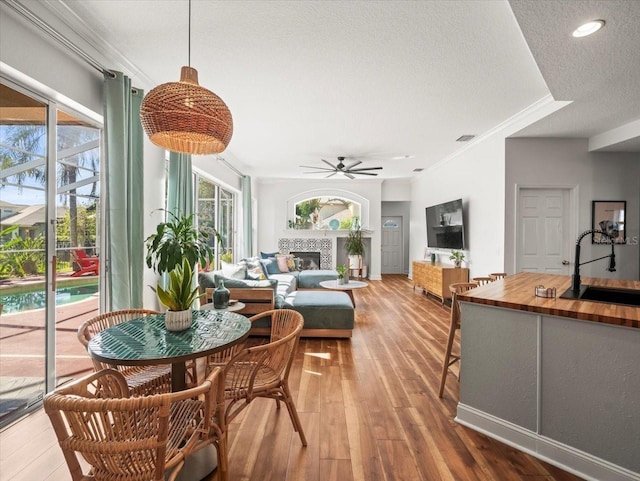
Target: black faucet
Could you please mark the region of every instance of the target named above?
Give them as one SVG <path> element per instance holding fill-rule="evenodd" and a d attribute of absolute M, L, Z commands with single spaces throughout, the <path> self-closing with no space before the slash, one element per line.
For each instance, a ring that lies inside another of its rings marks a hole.
<path fill-rule="evenodd" d="M 589 263 L 606 258 L 610 258 L 608 271 L 612 272 L 616 272 L 615 263 L 615 255 L 614 250 L 615 238 L 610 234 L 602 230 L 592 229 L 593 230 L 588 230 L 580 234 L 576 242 L 574 269 L 574 273 L 572 277 L 572 281 L 571 290 L 575 292 L 579 292 L 581 283 L 580 278 L 580 266 Z M 588 235 L 598 233 L 603 235 L 611 241 L 611 254 L 591 260 L 586 262 L 580 263 L 580 244 L 583 238 Z"/>

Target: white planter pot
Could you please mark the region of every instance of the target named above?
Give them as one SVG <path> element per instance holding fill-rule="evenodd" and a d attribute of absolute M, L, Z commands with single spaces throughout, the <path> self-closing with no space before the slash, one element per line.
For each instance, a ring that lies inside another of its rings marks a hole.
<path fill-rule="evenodd" d="M 362 266 L 362 256 L 358 255 L 350 255 L 348 256 L 349 262 L 349 269 L 360 269 Z"/>
<path fill-rule="evenodd" d="M 167 311 L 165 315 L 165 323 L 167 330 L 172 331 L 180 331 L 188 329 L 191 325 L 192 321 L 192 313 L 191 309 L 180 311 Z"/>

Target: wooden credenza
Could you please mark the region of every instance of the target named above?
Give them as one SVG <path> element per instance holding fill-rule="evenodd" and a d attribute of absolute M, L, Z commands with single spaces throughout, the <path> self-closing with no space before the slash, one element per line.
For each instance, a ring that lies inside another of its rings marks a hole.
<path fill-rule="evenodd" d="M 455 283 L 468 282 L 469 278 L 469 272 L 468 268 L 456 268 L 449 264 L 433 263 L 429 261 L 413 261 L 412 266 L 414 289 L 417 286 L 421 287 L 424 291 L 429 293 L 440 299 L 443 305 L 446 299 L 451 298 L 451 294 L 449 289 L 449 285 Z"/>

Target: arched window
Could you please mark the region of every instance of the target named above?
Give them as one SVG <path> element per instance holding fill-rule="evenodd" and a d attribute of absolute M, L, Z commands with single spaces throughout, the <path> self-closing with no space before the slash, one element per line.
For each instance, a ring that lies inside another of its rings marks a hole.
<path fill-rule="evenodd" d="M 288 226 L 290 229 L 323 230 L 341 230 L 350 229 L 354 226 L 360 226 L 362 217 L 362 208 L 360 203 L 352 199 L 347 198 L 343 196 L 335 196 L 327 195 L 306 198 L 298 201 L 293 204 L 293 212 L 290 212 L 290 217 L 288 221 Z"/>

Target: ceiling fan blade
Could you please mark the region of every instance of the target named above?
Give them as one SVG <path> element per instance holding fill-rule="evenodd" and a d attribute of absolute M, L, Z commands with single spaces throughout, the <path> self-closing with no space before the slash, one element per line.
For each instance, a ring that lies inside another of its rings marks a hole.
<path fill-rule="evenodd" d="M 329 178 L 335 175 L 336 175 L 337 172 L 333 171 L 335 172 L 333 172 L 324 178 Z"/>
<path fill-rule="evenodd" d="M 379 175 L 377 173 L 359 172 L 351 172 L 351 174 L 358 175 L 362 175 L 375 176 Z"/>
<path fill-rule="evenodd" d="M 345 171 L 349 171 L 350 170 L 354 167 L 362 163 L 363 162 L 359 160 L 348 166 L 345 169 Z"/>
<path fill-rule="evenodd" d="M 330 169 L 325 167 L 310 166 L 306 166 L 302 165 L 299 167 L 305 168 L 309 168 L 316 169 L 324 171 L 335 171 L 334 167 Z"/>
<path fill-rule="evenodd" d="M 344 174 L 347 177 L 351 179 L 355 179 L 355 177 L 349 173 L 345 171 Z"/>
<path fill-rule="evenodd" d="M 349 171 L 354 172 L 364 171 L 371 170 L 381 170 L 384 168 L 382 167 L 367 167 L 369 168 L 364 167 L 363 168 L 355 169 L 349 169 Z"/>
<path fill-rule="evenodd" d="M 332 164 L 324 159 L 320 159 L 332 168 L 332 170 L 337 170 L 337 167 Z"/>

